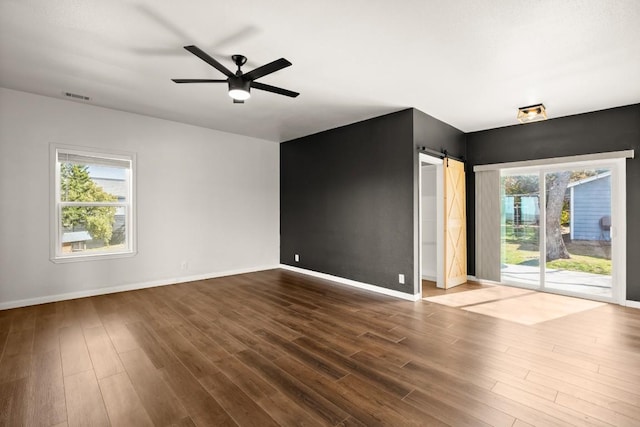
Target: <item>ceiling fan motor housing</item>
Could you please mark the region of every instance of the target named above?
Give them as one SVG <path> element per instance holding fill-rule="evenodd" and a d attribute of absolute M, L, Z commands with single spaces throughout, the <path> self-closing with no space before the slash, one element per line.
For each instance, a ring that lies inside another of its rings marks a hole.
<path fill-rule="evenodd" d="M 252 81 L 243 79 L 241 76 L 237 76 L 233 77 L 229 77 L 228 81 L 229 83 L 229 91 L 234 90 L 241 90 L 247 92 L 251 91 L 250 90 L 251 82 Z"/>

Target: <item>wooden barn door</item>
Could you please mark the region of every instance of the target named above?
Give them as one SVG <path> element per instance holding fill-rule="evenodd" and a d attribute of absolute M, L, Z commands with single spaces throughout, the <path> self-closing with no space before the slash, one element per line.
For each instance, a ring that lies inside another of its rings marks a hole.
<path fill-rule="evenodd" d="M 466 221 L 465 171 L 463 163 L 446 157 L 444 161 L 444 186 L 445 192 L 444 196 L 445 206 L 444 219 L 445 249 L 444 258 L 445 262 L 444 281 L 444 288 L 447 289 L 467 282 L 467 268 Z"/>

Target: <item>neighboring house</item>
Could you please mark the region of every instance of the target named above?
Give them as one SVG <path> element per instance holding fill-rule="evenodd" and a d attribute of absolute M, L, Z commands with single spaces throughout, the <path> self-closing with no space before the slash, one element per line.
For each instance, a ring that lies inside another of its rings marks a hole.
<path fill-rule="evenodd" d="M 78 251 L 82 251 L 86 249 L 86 242 L 92 240 L 92 238 L 88 231 L 74 231 L 72 232 L 64 232 L 62 238 L 62 245 L 63 243 L 62 252 L 67 253 Z"/>
<path fill-rule="evenodd" d="M 92 177 L 92 181 L 97 185 L 101 187 L 105 192 L 113 195 L 117 197 L 119 201 L 124 201 L 127 194 L 126 181 L 122 179 Z"/>
<path fill-rule="evenodd" d="M 610 171 L 578 181 L 569 184 L 570 197 L 571 217 L 570 235 L 572 240 L 610 240 L 611 210 L 611 172 Z"/>
<path fill-rule="evenodd" d="M 504 196 L 503 201 L 504 205 L 503 210 L 506 221 L 512 221 L 518 225 L 527 224 L 537 224 L 539 220 L 539 208 L 538 195 L 532 196 Z"/>

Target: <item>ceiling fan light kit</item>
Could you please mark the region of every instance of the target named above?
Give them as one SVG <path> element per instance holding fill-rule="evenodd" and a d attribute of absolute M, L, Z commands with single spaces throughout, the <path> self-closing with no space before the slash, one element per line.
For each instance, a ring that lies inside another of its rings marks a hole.
<path fill-rule="evenodd" d="M 250 98 L 250 81 L 244 81 L 239 78 L 229 78 L 229 90 L 228 92 L 229 96 L 235 100 L 242 101 L 246 100 Z"/>
<path fill-rule="evenodd" d="M 542 103 L 524 107 L 520 107 L 518 110 L 517 118 L 520 123 L 528 123 L 540 121 L 547 119 L 546 109 L 544 105 Z"/>
<path fill-rule="evenodd" d="M 243 102 L 251 97 L 250 89 L 252 88 L 291 97 L 297 97 L 300 93 L 254 81 L 257 79 L 292 65 L 288 60 L 281 58 L 265 65 L 259 67 L 247 73 L 243 73 L 241 67 L 246 63 L 247 59 L 244 55 L 233 55 L 232 58 L 237 67 L 235 74 L 219 62 L 194 45 L 183 47 L 188 51 L 209 64 L 225 75 L 228 79 L 171 79 L 176 83 L 228 83 L 228 94 L 232 98 L 234 103 L 245 103 Z"/>

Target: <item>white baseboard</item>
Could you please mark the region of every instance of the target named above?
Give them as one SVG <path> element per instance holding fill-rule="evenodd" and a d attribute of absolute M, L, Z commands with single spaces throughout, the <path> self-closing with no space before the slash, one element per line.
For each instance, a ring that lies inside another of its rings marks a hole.
<path fill-rule="evenodd" d="M 279 268 L 279 265 L 266 266 L 256 267 L 195 275 L 163 279 L 152 281 L 111 287 L 86 290 L 26 299 L 4 302 L 0 302 L 0 310 L 22 307 L 41 304 L 60 301 L 94 296 L 141 289 L 209 279 L 228 276 Z"/>
<path fill-rule="evenodd" d="M 636 301 L 626 300 L 625 304 L 624 305 L 628 307 L 640 309 L 640 302 Z"/>
<path fill-rule="evenodd" d="M 356 281 L 328 274 L 300 268 L 284 264 L 280 264 L 280 268 L 315 277 L 336 282 L 342 284 L 390 296 L 401 299 L 412 301 L 417 301 L 421 299 L 421 294 L 409 294 L 385 288 L 378 286 Z"/>

